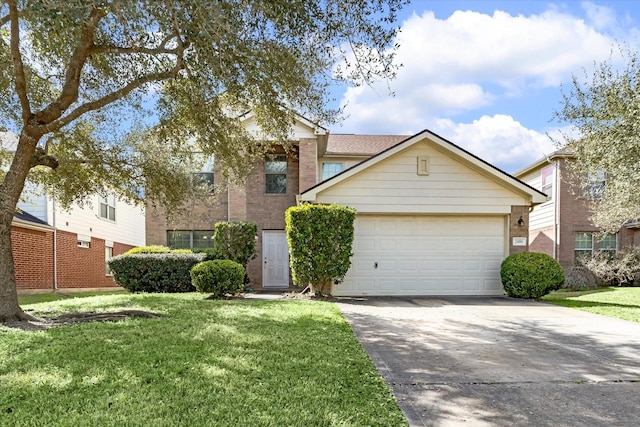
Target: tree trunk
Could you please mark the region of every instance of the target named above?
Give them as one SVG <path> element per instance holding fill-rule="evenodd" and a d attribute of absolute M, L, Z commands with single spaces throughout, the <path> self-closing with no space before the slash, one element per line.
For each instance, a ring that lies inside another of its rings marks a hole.
<path fill-rule="evenodd" d="M 27 320 L 32 317 L 23 312 L 18 303 L 15 273 L 11 244 L 11 221 L 7 224 L 3 217 L 0 223 L 0 323 L 19 320 Z"/>
<path fill-rule="evenodd" d="M 3 181 L 0 185 L 0 322 L 20 320 L 30 320 L 34 318 L 23 312 L 18 303 L 17 294 L 17 287 L 11 241 L 11 225 L 18 201 L 24 187 L 26 178 L 31 166 L 36 146 L 40 136 L 30 135 L 23 129 L 10 167 Z"/>

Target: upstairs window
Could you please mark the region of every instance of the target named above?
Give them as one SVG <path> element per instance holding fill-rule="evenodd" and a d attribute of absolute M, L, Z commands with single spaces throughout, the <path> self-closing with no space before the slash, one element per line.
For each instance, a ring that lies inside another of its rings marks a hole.
<path fill-rule="evenodd" d="M 265 160 L 265 172 L 266 194 L 286 194 L 287 174 L 287 160 L 286 155 L 279 155 L 275 156 L 271 156 Z"/>
<path fill-rule="evenodd" d="M 606 185 L 606 173 L 603 171 L 599 171 L 594 173 L 589 172 L 587 176 L 587 184 L 583 191 L 583 196 L 591 200 L 597 200 L 601 199 L 604 189 Z"/>
<path fill-rule="evenodd" d="M 553 164 L 542 169 L 541 174 L 541 191 L 546 194 L 549 200 L 553 200 L 553 188 L 554 174 L 555 168 Z"/>
<path fill-rule="evenodd" d="M 330 178 L 336 175 L 342 171 L 343 167 L 342 163 L 325 162 L 327 163 L 323 163 L 322 170 L 322 180 L 325 180 Z"/>
<path fill-rule="evenodd" d="M 205 160 L 201 170 L 192 174 L 193 183 L 194 187 L 204 189 L 205 191 L 212 192 L 214 191 L 214 157 L 210 157 Z"/>
<path fill-rule="evenodd" d="M 106 219 L 111 221 L 115 221 L 115 195 L 106 195 L 100 199 L 99 210 L 99 214 L 100 218 Z"/>

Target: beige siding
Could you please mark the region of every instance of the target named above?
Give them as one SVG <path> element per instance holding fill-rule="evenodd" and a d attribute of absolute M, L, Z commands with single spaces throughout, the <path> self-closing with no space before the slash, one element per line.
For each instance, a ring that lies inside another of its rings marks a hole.
<path fill-rule="evenodd" d="M 314 130 L 297 121 L 296 120 L 291 136 L 291 140 L 296 141 L 302 138 L 316 138 L 317 136 L 314 132 Z M 250 118 L 245 124 L 247 131 L 256 135 L 260 135 L 260 128 L 256 122 L 255 118 Z"/>
<path fill-rule="evenodd" d="M 449 213 L 472 214 L 509 214 L 512 205 L 530 204 L 524 197 L 518 196 L 515 192 L 498 184 L 481 172 L 464 165 L 459 161 L 424 143 L 418 143 L 390 158 L 317 194 L 317 203 L 337 203 L 353 207 L 359 212 L 384 213 Z M 417 156 L 429 156 L 429 175 L 417 175 L 417 160 Z"/>
<path fill-rule="evenodd" d="M 131 205 L 116 199 L 115 210 L 116 221 L 112 221 L 99 217 L 99 196 L 92 196 L 90 200 L 91 205 L 87 204 L 83 208 L 75 205 L 69 211 L 65 211 L 56 206 L 55 219 L 55 227 L 60 230 L 133 246 L 141 246 L 145 244 L 145 216 L 143 207 Z M 52 204 L 49 203 L 49 217 L 53 219 Z"/>
<path fill-rule="evenodd" d="M 529 225 L 529 229 L 536 229 L 548 227 L 554 225 L 555 201 L 554 197 L 553 199 L 545 203 L 535 206 L 529 217 L 530 224 Z M 520 178 L 524 182 L 536 189 L 541 190 L 541 167 Z M 555 193 L 556 187 L 554 184 L 553 190 Z"/>

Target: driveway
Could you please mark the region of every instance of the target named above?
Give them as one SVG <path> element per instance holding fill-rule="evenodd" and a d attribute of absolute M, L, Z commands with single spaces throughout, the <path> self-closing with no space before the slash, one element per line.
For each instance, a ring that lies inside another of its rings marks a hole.
<path fill-rule="evenodd" d="M 516 300 L 504 297 L 449 297 L 443 298 L 390 298 L 344 299 L 338 305 L 352 326 L 358 338 L 385 379 L 391 386 L 401 408 L 412 426 L 636 426 L 640 425 L 640 324 L 605 317 L 537 302 Z"/>

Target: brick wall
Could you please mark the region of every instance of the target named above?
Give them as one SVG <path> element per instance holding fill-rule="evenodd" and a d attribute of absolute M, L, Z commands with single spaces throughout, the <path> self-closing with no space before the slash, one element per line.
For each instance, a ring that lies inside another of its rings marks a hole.
<path fill-rule="evenodd" d="M 247 265 L 247 272 L 251 280 L 251 286 L 255 289 L 262 289 L 262 230 L 285 230 L 284 212 L 291 206 L 296 206 L 296 196 L 299 192 L 299 162 L 297 156 L 291 155 L 288 158 L 286 194 L 266 194 L 265 185 L 264 162 L 257 162 L 251 175 L 247 180 L 247 205 L 247 221 L 258 223 L 258 238 L 256 242 L 257 257 Z"/>
<path fill-rule="evenodd" d="M 53 232 L 47 232 L 28 229 L 14 226 L 11 230 L 12 247 L 15 269 L 17 285 L 18 289 L 53 289 L 54 285 L 53 272 Z"/>
<path fill-rule="evenodd" d="M 228 213 L 228 201 L 226 183 L 222 182 L 222 178 L 217 171 L 215 174 L 215 182 L 219 184 L 214 193 L 204 199 L 191 201 L 187 203 L 180 209 L 185 214 L 167 217 L 165 209 L 160 206 L 153 206 L 147 202 L 146 209 L 145 227 L 146 229 L 146 243 L 149 245 L 167 245 L 167 230 L 213 230 L 216 222 L 226 221 Z"/>
<path fill-rule="evenodd" d="M 560 229 L 558 259 L 559 263 L 564 267 L 574 266 L 575 262 L 575 236 L 576 232 L 600 232 L 599 228 L 595 226 L 591 220 L 592 211 L 590 207 L 590 201 L 586 198 L 579 196 L 579 188 L 571 183 L 568 177 L 567 170 L 567 159 L 559 159 L 560 182 L 559 195 L 560 195 L 559 218 Z M 623 227 L 618 234 L 618 249 L 623 249 L 624 247 L 634 243 L 636 239 L 636 232 Z M 595 245 L 597 249 L 597 241 Z"/>
<path fill-rule="evenodd" d="M 534 252 L 544 253 L 550 256 L 554 256 L 553 248 L 554 244 L 554 226 L 550 226 L 529 231 L 529 251 Z"/>
<path fill-rule="evenodd" d="M 529 206 L 512 206 L 509 221 L 509 255 L 517 253 L 526 252 L 528 249 L 529 240 L 528 242 L 529 233 L 528 229 L 529 219 Z M 526 242 L 525 246 L 513 246 L 513 237 L 525 238 Z M 518 222 L 521 217 L 523 221 L 523 225 L 519 225 Z"/>
<path fill-rule="evenodd" d="M 105 252 L 105 240 L 91 237 L 90 248 L 82 248 L 77 246 L 77 234 L 63 231 L 57 231 L 57 264 L 58 288 L 92 288 L 117 287 L 111 276 L 106 275 Z M 133 247 L 114 241 L 113 250 L 114 256 L 121 254 Z"/>
<path fill-rule="evenodd" d="M 315 185 L 317 180 L 317 139 L 301 139 L 299 146 L 299 154 L 298 156 L 300 169 L 299 172 L 299 192 L 301 193 Z"/>

